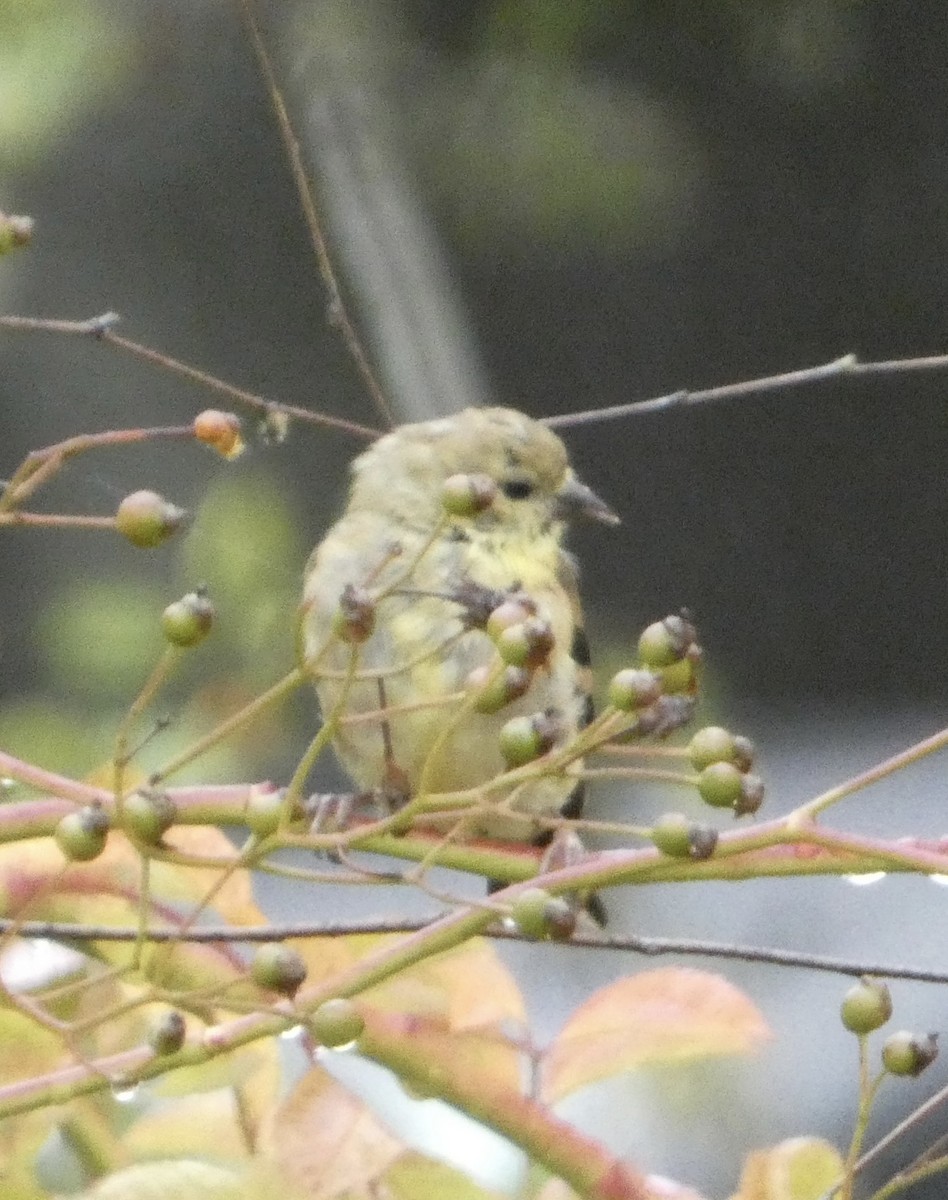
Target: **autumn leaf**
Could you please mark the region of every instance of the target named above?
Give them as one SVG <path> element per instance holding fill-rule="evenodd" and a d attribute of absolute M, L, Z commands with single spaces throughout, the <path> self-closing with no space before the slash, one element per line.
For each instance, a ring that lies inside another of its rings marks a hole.
<path fill-rule="evenodd" d="M 597 991 L 573 1015 L 543 1056 L 541 1067 L 541 1097 L 551 1104 L 584 1086 L 644 1066 L 667 1065 L 717 1056 L 750 1053 L 771 1035 L 761 1013 L 741 991 L 716 974 L 685 968 L 666 968 L 627 977 Z"/>

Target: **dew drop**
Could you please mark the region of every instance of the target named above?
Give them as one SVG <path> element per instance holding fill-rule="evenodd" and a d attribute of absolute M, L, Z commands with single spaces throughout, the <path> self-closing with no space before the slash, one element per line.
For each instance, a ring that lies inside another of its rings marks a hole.
<path fill-rule="evenodd" d="M 130 1083 L 122 1080 L 118 1080 L 112 1083 L 111 1089 L 112 1095 L 115 1101 L 120 1104 L 130 1104 L 135 1102 L 140 1097 L 142 1089 L 140 1084 L 136 1083 Z"/>
<path fill-rule="evenodd" d="M 357 1040 L 354 1039 L 349 1042 L 328 1048 L 325 1048 L 330 1055 L 336 1055 L 350 1052 L 357 1048 Z"/>
<path fill-rule="evenodd" d="M 846 881 L 852 885 L 858 887 L 862 887 L 869 886 L 883 880 L 888 872 L 882 871 L 853 874 L 842 876 Z"/>

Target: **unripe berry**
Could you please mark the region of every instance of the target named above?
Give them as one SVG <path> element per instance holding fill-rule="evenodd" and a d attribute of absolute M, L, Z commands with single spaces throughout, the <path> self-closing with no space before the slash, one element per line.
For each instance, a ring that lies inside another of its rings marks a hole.
<path fill-rule="evenodd" d="M 560 725 L 550 713 L 537 713 L 530 716 L 519 716 L 512 718 L 500 730 L 500 750 L 509 767 L 521 766 L 545 754 L 553 747 L 560 732 Z"/>
<path fill-rule="evenodd" d="M 541 756 L 544 752 L 543 741 L 530 716 L 522 715 L 508 720 L 500 731 L 500 751 L 509 767 L 521 766 Z"/>
<path fill-rule="evenodd" d="M 511 916 L 518 929 L 524 936 L 536 940 L 542 940 L 548 936 L 546 908 L 553 896 L 543 888 L 532 887 L 520 893 L 512 903 Z"/>
<path fill-rule="evenodd" d="M 652 672 L 644 669 L 626 668 L 618 672 L 611 681 L 609 687 L 609 703 L 619 711 L 630 712 L 647 706 L 655 702 L 663 692 L 660 678 Z"/>
<path fill-rule="evenodd" d="M 188 513 L 169 502 L 157 493 L 149 490 L 140 490 L 125 497 L 120 504 L 115 516 L 116 528 L 138 548 L 155 548 L 179 530 Z"/>
<path fill-rule="evenodd" d="M 290 947 L 275 943 L 269 943 L 260 947 L 255 953 L 251 968 L 251 976 L 258 986 L 292 997 L 306 978 L 307 969 L 304 961 L 297 951 Z"/>
<path fill-rule="evenodd" d="M 55 839 L 63 855 L 70 861 L 89 861 L 99 856 L 105 848 L 110 823 L 108 815 L 100 804 L 93 804 L 66 814 L 58 823 L 54 832 Z"/>
<path fill-rule="evenodd" d="M 639 655 L 644 665 L 651 668 L 667 667 L 687 657 L 694 664 L 700 659 L 700 649 L 696 642 L 696 632 L 692 624 L 683 615 L 673 614 L 660 621 L 649 625 L 640 636 L 638 645 Z"/>
<path fill-rule="evenodd" d="M 640 635 L 638 643 L 639 657 L 645 666 L 651 668 L 661 668 L 679 661 L 683 654 L 683 648 L 671 632 L 667 629 L 664 621 L 659 621 L 647 626 Z"/>
<path fill-rule="evenodd" d="M 701 771 L 698 778 L 698 791 L 705 803 L 714 807 L 734 807 L 741 798 L 744 777 L 737 767 L 728 762 L 713 762 Z"/>
<path fill-rule="evenodd" d="M 156 1055 L 169 1055 L 177 1052 L 183 1046 L 186 1033 L 186 1026 L 184 1018 L 181 1013 L 173 1009 L 169 1009 L 156 1018 L 150 1028 L 147 1041 Z"/>
<path fill-rule="evenodd" d="M 241 430 L 241 421 L 235 414 L 212 409 L 208 409 L 198 414 L 193 423 L 194 437 L 216 451 L 225 459 L 235 459 L 246 449 Z"/>
<path fill-rule="evenodd" d="M 860 982 L 849 989 L 845 995 L 841 1007 L 841 1021 L 848 1030 L 858 1035 L 865 1035 L 880 1027 L 890 1019 L 893 1009 L 890 991 L 885 983 L 865 977 Z"/>
<path fill-rule="evenodd" d="M 314 1035 L 321 1044 L 329 1048 L 338 1048 L 356 1042 L 364 1030 L 365 1022 L 356 1005 L 351 1000 L 344 998 L 336 998 L 325 1001 L 317 1007 L 310 1020 L 310 1026 Z"/>
<path fill-rule="evenodd" d="M 554 646 L 554 638 L 552 628 L 548 622 L 539 617 L 531 617 L 518 624 L 511 625 L 501 631 L 495 639 L 498 652 L 503 661 L 510 665 L 533 670 L 546 662 Z"/>
<path fill-rule="evenodd" d="M 652 843 L 663 853 L 672 857 L 683 858 L 691 857 L 692 850 L 691 839 L 692 822 L 682 813 L 668 813 L 660 817 L 651 830 Z"/>
<path fill-rule="evenodd" d="M 530 596 L 522 592 L 518 592 L 510 595 L 492 610 L 487 619 L 486 631 L 491 638 L 496 639 L 509 627 L 521 624 L 536 614 L 536 605 Z"/>
<path fill-rule="evenodd" d="M 491 477 L 483 474 L 456 474 L 446 480 L 442 489 L 442 505 L 448 516 L 472 518 L 492 506 L 497 494 L 497 485 Z"/>
<path fill-rule="evenodd" d="M 695 665 L 689 658 L 684 658 L 668 666 L 662 668 L 657 672 L 659 676 L 663 693 L 670 695 L 682 693 L 693 693 L 696 689 Z"/>
<path fill-rule="evenodd" d="M 245 821 L 247 826 L 257 837 L 262 838 L 269 836 L 277 830 L 283 810 L 283 793 L 271 785 L 255 785 L 250 789 L 247 799 L 245 813 Z"/>
<path fill-rule="evenodd" d="M 344 588 L 340 598 L 339 607 L 333 619 L 333 631 L 344 641 L 350 644 L 359 644 L 365 642 L 372 634 L 375 624 L 375 603 L 373 597 L 365 589 L 349 584 Z"/>
<path fill-rule="evenodd" d="M 529 689 L 533 677 L 532 672 L 521 667 L 507 666 L 499 673 L 494 673 L 487 667 L 475 668 L 468 677 L 467 687 L 478 693 L 474 702 L 474 707 L 477 712 L 488 714 L 496 712 L 525 694 Z"/>
<path fill-rule="evenodd" d="M 908 1031 L 900 1031 L 888 1036 L 882 1048 L 882 1061 L 885 1068 L 890 1074 L 898 1076 L 917 1076 L 935 1060 L 938 1054 L 937 1033 L 930 1033 L 925 1036 L 915 1035 Z"/>
<path fill-rule="evenodd" d="M 735 763 L 737 754 L 734 735 L 724 728 L 715 726 L 708 726 L 696 731 L 688 745 L 688 754 L 693 766 L 699 771 L 714 762 L 726 762 Z"/>
<path fill-rule="evenodd" d="M 147 844 L 156 845 L 160 843 L 163 836 L 174 823 L 177 817 L 177 806 L 167 794 L 160 792 L 135 792 L 125 798 L 121 808 L 122 827 L 134 837 Z"/>
<path fill-rule="evenodd" d="M 172 644 L 182 648 L 190 648 L 200 643 L 211 630 L 215 616 L 215 608 L 202 587 L 167 605 L 162 615 L 162 629 L 167 640 Z"/>

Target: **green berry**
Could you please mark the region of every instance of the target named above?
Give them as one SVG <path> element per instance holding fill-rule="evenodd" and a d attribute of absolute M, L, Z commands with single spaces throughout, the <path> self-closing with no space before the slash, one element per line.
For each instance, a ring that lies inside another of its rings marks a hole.
<path fill-rule="evenodd" d="M 668 667 L 687 657 L 693 664 L 700 660 L 701 651 L 696 641 L 696 631 L 689 621 L 682 615 L 674 614 L 650 625 L 640 635 L 638 646 L 639 655 L 644 665 L 650 668 L 659 668 Z"/>
<path fill-rule="evenodd" d="M 891 1075 L 916 1077 L 934 1061 L 938 1054 L 937 1034 L 931 1033 L 923 1037 L 907 1031 L 898 1031 L 887 1038 L 882 1048 L 882 1061 L 885 1068 Z"/>
<path fill-rule="evenodd" d="M 442 489 L 442 505 L 448 516 L 467 518 L 473 517 L 484 511 L 492 505 L 497 495 L 497 485 L 491 477 L 483 474 L 456 474 L 446 480 Z"/>
<path fill-rule="evenodd" d="M 154 548 L 169 538 L 181 527 L 187 516 L 185 511 L 170 503 L 157 493 L 147 490 L 141 490 L 124 497 L 115 515 L 116 528 L 138 548 Z"/>
<path fill-rule="evenodd" d="M 518 716 L 510 719 L 500 730 L 500 750 L 509 767 L 518 767 L 524 765 L 545 754 L 553 747 L 560 732 L 560 726 L 553 715 L 546 713 L 536 713 L 530 716 Z"/>
<path fill-rule="evenodd" d="M 259 838 L 265 838 L 277 831 L 283 811 L 283 793 L 271 785 L 253 785 L 250 790 L 247 799 L 245 813 L 245 821 L 248 829 Z"/>
<path fill-rule="evenodd" d="M 495 640 L 498 652 L 506 664 L 529 669 L 535 669 L 546 662 L 554 645 L 554 636 L 549 622 L 537 617 L 531 617 L 520 623 L 508 626 L 497 635 Z"/>
<path fill-rule="evenodd" d="M 869 978 L 865 976 L 860 982 L 849 989 L 845 995 L 841 1007 L 841 1021 L 848 1030 L 858 1035 L 864 1035 L 872 1032 L 880 1027 L 890 1019 L 893 1009 L 890 991 L 886 984 Z"/>
<path fill-rule="evenodd" d="M 696 731 L 688 746 L 688 755 L 695 769 L 699 771 L 714 762 L 735 762 L 737 755 L 734 735 L 722 727 L 709 726 Z"/>
<path fill-rule="evenodd" d="M 165 637 L 171 644 L 184 648 L 192 647 L 200 643 L 210 631 L 215 617 L 215 610 L 204 589 L 199 589 L 166 606 L 162 616 L 162 627 Z"/>
<path fill-rule="evenodd" d="M 167 794 L 159 792 L 135 792 L 125 798 L 121 808 L 121 817 L 123 828 L 140 841 L 152 845 L 158 845 L 167 831 L 174 823 L 177 818 L 177 807 L 174 802 Z"/>
<path fill-rule="evenodd" d="M 70 861 L 82 862 L 91 860 L 99 856 L 105 848 L 110 823 L 108 815 L 99 804 L 94 804 L 69 813 L 60 820 L 54 831 L 54 837 L 63 855 Z"/>
<path fill-rule="evenodd" d="M 661 683 L 662 692 L 667 695 L 692 692 L 695 688 L 695 671 L 694 664 L 689 658 L 684 658 L 666 667 L 661 668 L 658 672 Z"/>
<path fill-rule="evenodd" d="M 631 712 L 654 703 L 662 693 L 662 686 L 660 678 L 652 672 L 644 669 L 626 668 L 618 672 L 611 681 L 609 687 L 609 702 L 616 709 L 623 712 Z"/>
<path fill-rule="evenodd" d="M 651 623 L 641 634 L 638 643 L 638 653 L 643 664 L 650 668 L 661 668 L 681 660 L 684 651 L 679 641 L 667 627 L 664 621 Z"/>
<path fill-rule="evenodd" d="M 689 858 L 692 854 L 692 822 L 682 813 L 666 813 L 654 825 L 651 832 L 653 844 L 664 854 L 678 858 Z"/>
<path fill-rule="evenodd" d="M 292 997 L 306 978 L 307 969 L 304 961 L 296 950 L 278 943 L 269 943 L 260 947 L 255 953 L 251 968 L 251 976 L 258 986 Z"/>
<path fill-rule="evenodd" d="M 520 932 L 526 937 L 536 940 L 542 940 L 548 937 L 547 907 L 553 896 L 543 888 L 533 887 L 520 893 L 512 903 L 511 915 Z"/>
<path fill-rule="evenodd" d="M 147 1041 L 156 1055 L 168 1055 L 176 1053 L 183 1046 L 186 1033 L 186 1026 L 184 1018 L 181 1013 L 173 1009 L 169 1009 L 156 1018 L 150 1028 Z"/>
<path fill-rule="evenodd" d="M 507 666 L 501 673 L 493 673 L 487 667 L 477 668 L 468 676 L 467 686 L 477 693 L 473 706 L 477 712 L 488 714 L 496 712 L 522 696 L 528 691 L 533 677 L 532 671 L 516 666 Z"/>
<path fill-rule="evenodd" d="M 315 1011 L 310 1020 L 310 1026 L 315 1036 L 321 1044 L 331 1049 L 346 1046 L 358 1040 L 364 1029 L 365 1022 L 357 1007 L 351 1000 L 344 998 L 335 998 L 323 1002 Z"/>
<path fill-rule="evenodd" d="M 744 777 L 734 764 L 726 762 L 714 762 L 702 770 L 698 777 L 698 790 L 704 802 L 713 807 L 734 807 L 741 800 Z"/>
<path fill-rule="evenodd" d="M 543 742 L 530 716 L 517 716 L 506 722 L 500 732 L 500 746 L 501 752 L 508 766 L 515 767 L 523 765 L 541 756 L 544 752 Z"/>
<path fill-rule="evenodd" d="M 492 610 L 487 618 L 486 629 L 489 636 L 496 640 L 504 630 L 509 627 L 521 624 L 536 614 L 536 605 L 526 593 L 518 592 L 510 595 Z"/>

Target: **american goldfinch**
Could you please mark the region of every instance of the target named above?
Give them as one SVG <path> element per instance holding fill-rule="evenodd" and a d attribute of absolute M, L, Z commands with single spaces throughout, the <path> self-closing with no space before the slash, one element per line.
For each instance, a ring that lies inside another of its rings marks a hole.
<path fill-rule="evenodd" d="M 524 841 L 537 835 L 536 823 L 517 815 L 577 814 L 581 798 L 575 775 L 541 773 L 514 789 L 485 788 L 509 766 L 501 748 L 500 730 L 512 717 L 539 714 L 552 744 L 566 743 L 590 720 L 589 661 L 578 598 L 576 566 L 562 544 L 568 519 L 581 514 L 612 525 L 619 519 L 572 471 L 563 442 L 546 426 L 516 411 L 497 407 L 468 409 L 448 418 L 404 425 L 383 436 L 354 461 L 347 510 L 313 552 L 306 571 L 301 628 L 301 653 L 315 684 L 324 718 L 334 721 L 334 750 L 359 789 L 400 790 L 406 799 L 471 792 L 463 823 L 464 836 Z M 526 665 L 505 676 L 488 612 L 505 601 L 536 637 L 532 659 L 527 638 Z M 496 689 L 510 684 L 510 703 L 471 700 L 486 675 Z M 439 829 L 458 823 L 457 813 L 439 814 Z"/>

